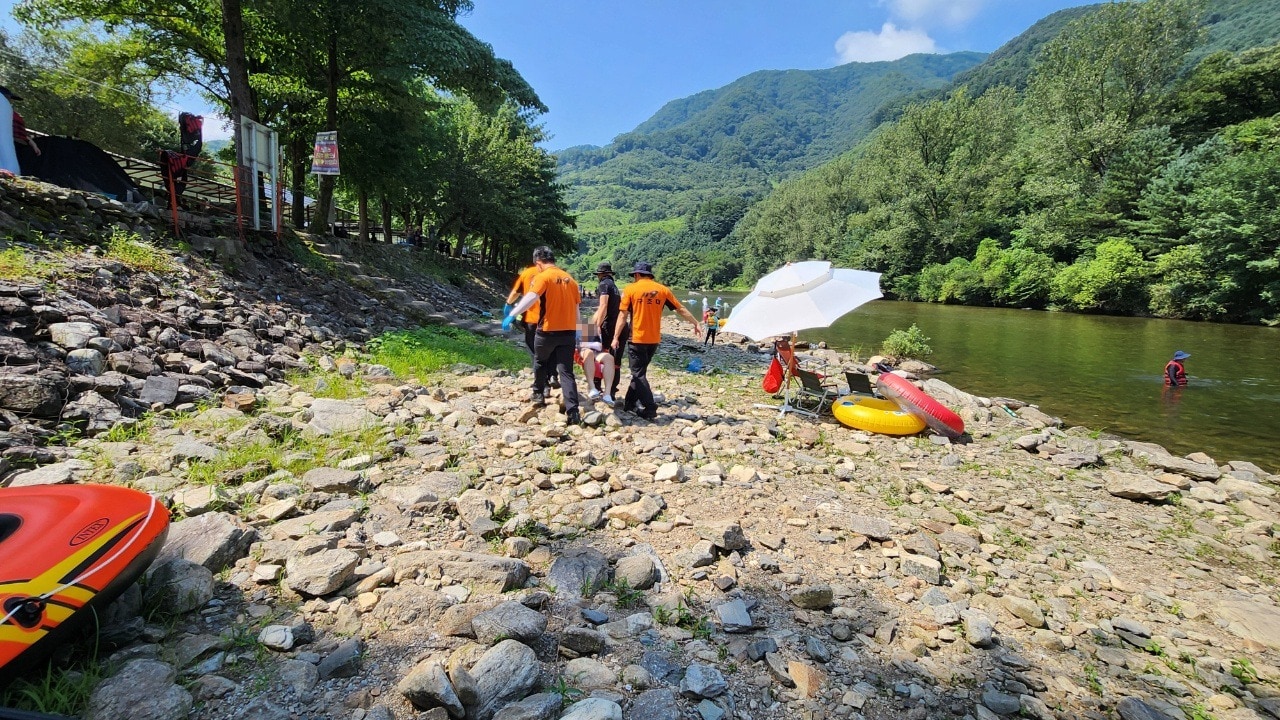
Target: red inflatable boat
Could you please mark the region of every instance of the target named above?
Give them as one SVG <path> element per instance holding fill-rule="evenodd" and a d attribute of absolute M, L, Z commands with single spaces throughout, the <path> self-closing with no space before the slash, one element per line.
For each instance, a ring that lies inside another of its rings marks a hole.
<path fill-rule="evenodd" d="M 29 665 L 43 657 L 79 625 L 93 616 L 92 609 L 101 610 L 138 578 L 158 553 L 168 532 L 169 512 L 148 494 L 126 488 L 96 485 L 63 485 L 0 489 L 0 687 Z"/>
<path fill-rule="evenodd" d="M 904 409 L 920 418 L 932 429 L 938 433 L 953 439 L 958 438 L 965 433 L 964 421 L 954 412 L 937 400 L 925 393 L 903 377 L 890 373 L 881 373 L 877 380 L 877 391 L 883 396 L 893 400 Z"/>

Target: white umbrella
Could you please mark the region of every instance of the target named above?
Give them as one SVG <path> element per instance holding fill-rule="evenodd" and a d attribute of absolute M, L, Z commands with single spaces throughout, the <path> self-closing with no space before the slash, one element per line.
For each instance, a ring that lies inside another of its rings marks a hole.
<path fill-rule="evenodd" d="M 832 267 L 828 261 L 806 261 L 787 265 L 761 278 L 751 292 L 738 303 L 728 321 L 720 331 L 744 335 L 756 341 L 809 328 L 828 327 L 836 320 L 864 303 L 882 297 L 879 285 L 880 273 Z"/>

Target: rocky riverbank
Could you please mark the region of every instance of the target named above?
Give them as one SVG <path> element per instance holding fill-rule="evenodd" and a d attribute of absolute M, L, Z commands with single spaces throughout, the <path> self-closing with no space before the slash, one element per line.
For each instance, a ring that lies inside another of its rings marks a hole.
<path fill-rule="evenodd" d="M 556 409 L 526 406 L 529 373 L 459 365 L 420 381 L 397 377 L 358 352 L 359 344 L 386 329 L 430 321 L 466 324 L 477 312 L 434 312 L 486 306 L 447 285 L 384 275 L 365 266 L 318 267 L 273 250 L 240 251 L 236 275 L 195 256 L 146 272 L 111 254 L 27 245 L 32 261 L 63 264 L 39 281 L 1 286 L 4 484 L 114 481 L 162 496 L 175 513 L 169 540 L 148 581 L 113 605 L 99 660 L 71 677 L 95 679 L 85 716 L 95 718 L 588 719 L 747 718 L 1253 718 L 1280 717 L 1280 620 L 1275 583 L 1280 479 L 1242 460 L 1170 455 L 1159 447 L 1067 427 L 1033 407 L 971 395 L 933 379 L 923 387 L 961 413 L 970 430 L 963 442 L 878 436 L 756 408 L 764 357 L 734 345 L 701 353 L 677 332 L 665 343 L 653 385 L 666 396 L 656 423 L 596 405 L 586 427 L 566 427 Z M 8 184 L 0 210 L 19 218 L 23 203 Z M 697 353 L 707 370 L 694 375 L 681 369 Z M 830 364 L 854 360 L 820 352 Z"/>

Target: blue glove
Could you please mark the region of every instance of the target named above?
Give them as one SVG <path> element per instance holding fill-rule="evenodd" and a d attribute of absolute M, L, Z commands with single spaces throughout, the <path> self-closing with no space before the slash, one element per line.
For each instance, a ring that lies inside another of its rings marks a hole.
<path fill-rule="evenodd" d="M 515 319 L 513 315 L 507 315 L 503 321 L 502 326 L 502 330 L 505 332 L 509 332 L 513 323 Z"/>
<path fill-rule="evenodd" d="M 504 317 L 511 315 L 511 310 L 512 312 L 514 306 L 509 303 L 504 305 L 503 312 Z"/>

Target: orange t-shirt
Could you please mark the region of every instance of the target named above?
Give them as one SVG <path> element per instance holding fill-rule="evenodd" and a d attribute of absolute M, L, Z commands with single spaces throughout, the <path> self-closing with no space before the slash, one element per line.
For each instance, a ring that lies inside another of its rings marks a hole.
<path fill-rule="evenodd" d="M 661 319 L 663 310 L 668 307 L 677 311 L 683 307 L 667 287 L 650 278 L 642 278 L 627 286 L 623 291 L 619 310 L 631 312 L 632 344 L 658 344 L 661 339 Z"/>
<path fill-rule="evenodd" d="M 530 284 L 530 290 L 539 296 L 542 306 L 542 317 L 539 327 L 543 332 L 564 331 L 576 331 L 579 318 L 579 305 L 581 298 L 579 286 L 573 278 L 562 269 L 553 266 L 547 268 L 533 278 Z"/>
<path fill-rule="evenodd" d="M 517 301 L 531 290 L 530 285 L 532 281 L 541 271 L 537 266 L 533 265 L 521 271 L 513 286 L 513 290 L 517 295 Z M 540 303 L 535 301 L 533 305 L 523 313 L 522 320 L 527 323 L 536 324 L 540 317 Z"/>

